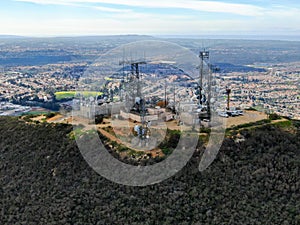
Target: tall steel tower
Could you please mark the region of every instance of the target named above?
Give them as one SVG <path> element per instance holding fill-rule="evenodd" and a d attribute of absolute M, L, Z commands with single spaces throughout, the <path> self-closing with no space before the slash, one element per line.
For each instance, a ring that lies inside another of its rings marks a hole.
<path fill-rule="evenodd" d="M 127 91 L 129 92 L 127 96 L 130 99 L 126 99 L 127 101 L 133 104 L 134 104 L 135 98 L 139 97 L 140 98 L 142 99 L 142 95 L 141 78 L 139 65 L 144 64 L 146 64 L 146 61 L 132 61 L 124 60 L 119 62 L 119 65 L 123 65 L 123 68 L 125 64 L 130 65 L 131 69 L 130 74 L 127 78 L 126 82 L 127 84 Z"/>
<path fill-rule="evenodd" d="M 141 122 L 142 124 L 141 129 L 146 131 L 144 133 L 148 133 L 148 129 L 147 124 L 145 120 L 146 112 L 145 100 L 143 95 L 142 92 L 142 86 L 141 81 L 140 68 L 139 66 L 143 64 L 147 64 L 147 62 L 142 60 L 138 61 L 130 61 L 124 60 L 119 62 L 119 65 L 123 65 L 124 66 L 125 64 L 130 65 L 131 71 L 130 70 L 130 75 L 127 80 L 127 95 L 126 102 L 131 108 L 130 112 L 136 106 L 135 112 L 140 114 L 141 118 Z"/>
<path fill-rule="evenodd" d="M 200 51 L 200 52 L 199 56 L 201 60 L 200 69 L 200 82 L 199 80 L 200 88 L 200 97 L 199 102 L 201 106 L 203 104 L 202 99 L 203 84 L 204 68 L 204 62 L 208 62 L 209 60 L 209 52 L 204 50 L 205 51 Z"/>

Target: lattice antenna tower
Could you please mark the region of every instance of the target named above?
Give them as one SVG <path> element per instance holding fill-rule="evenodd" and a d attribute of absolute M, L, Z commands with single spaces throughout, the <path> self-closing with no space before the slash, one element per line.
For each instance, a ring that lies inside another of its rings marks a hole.
<path fill-rule="evenodd" d="M 209 51 L 206 51 L 205 48 L 202 52 L 201 50 L 199 55 L 200 61 L 200 71 L 199 86 L 199 90 L 200 88 L 199 93 L 200 91 L 199 96 L 199 104 L 202 105 L 203 105 L 202 98 L 203 96 L 202 95 L 203 89 L 204 91 L 203 85 L 204 69 L 204 63 L 209 64 Z"/>

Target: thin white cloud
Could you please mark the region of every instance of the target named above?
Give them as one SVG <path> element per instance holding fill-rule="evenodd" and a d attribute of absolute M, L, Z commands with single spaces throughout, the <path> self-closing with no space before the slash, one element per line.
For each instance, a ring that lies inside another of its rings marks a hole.
<path fill-rule="evenodd" d="M 276 5 L 277 6 L 273 6 L 272 9 L 267 10 L 265 14 L 266 16 L 273 17 L 279 17 L 283 19 L 288 17 L 290 18 L 295 17 L 299 17 L 300 13 L 300 9 L 296 7 L 292 8 L 284 6 L 280 6 Z"/>
<path fill-rule="evenodd" d="M 76 5 L 74 4 L 70 1 L 66 1 L 52 0 L 13 0 L 16 2 L 25 2 L 38 4 L 45 5 L 51 5 L 49 4 L 56 5 Z"/>
<path fill-rule="evenodd" d="M 116 13 L 129 13 L 133 11 L 129 9 L 120 9 L 108 7 L 96 6 L 90 6 L 78 3 L 79 2 L 73 1 L 75 2 L 69 1 L 50 0 L 16 0 L 14 1 L 21 2 L 25 2 L 38 4 L 45 5 L 61 5 L 78 7 L 89 8 L 105 12 Z"/>
<path fill-rule="evenodd" d="M 247 16 L 258 16 L 263 14 L 263 8 L 254 5 L 248 4 L 242 4 L 221 2 L 211 1 L 187 0 L 148 0 L 150 1 L 144 0 L 17 0 L 15 1 L 30 2 L 40 4 L 74 4 L 95 3 L 99 3 L 125 6 L 132 7 L 160 8 L 165 8 L 169 9 L 171 8 L 182 9 L 186 9 L 198 11 L 220 13 L 228 13 Z"/>
<path fill-rule="evenodd" d="M 138 0 L 57 0 L 17 0 L 15 1 L 29 2 L 40 4 L 45 4 L 68 5 L 89 8 L 106 12 L 105 16 L 101 15 L 95 18 L 89 18 L 87 15 L 80 19 L 77 15 L 65 17 L 63 14 L 51 19 L 45 18 L 38 19 L 31 17 L 20 19 L 17 17 L 5 23 L 0 24 L 0 29 L 2 33 L 8 33 L 30 35 L 78 35 L 82 34 L 86 35 L 95 34 L 126 34 L 130 33 L 145 34 L 196 34 L 219 33 L 223 34 L 243 32 L 249 34 L 253 34 L 257 33 L 266 34 L 270 33 L 285 34 L 291 33 L 300 34 L 300 12 L 299 8 L 293 8 L 286 6 L 273 5 L 263 8 L 250 5 L 240 4 L 232 4 L 219 2 L 192 0 Z M 252 17 L 240 17 L 229 19 L 231 17 L 223 18 L 216 16 L 213 20 L 212 18 L 206 19 L 206 15 L 198 15 L 187 13 L 168 14 L 160 13 L 140 12 L 131 8 L 134 6 L 152 8 L 178 8 L 191 9 L 208 12 L 224 12 L 250 16 Z M 7 20 L 4 15 L 0 15 L 0 20 Z M 98 4 L 84 4 L 86 3 L 100 3 Z"/>
<path fill-rule="evenodd" d="M 278 20 L 274 23 L 270 21 L 264 21 L 263 19 L 247 20 L 227 20 L 221 19 L 212 21 L 206 20 L 189 20 L 188 22 L 181 19 L 168 20 L 167 17 L 157 17 L 147 18 L 147 25 L 145 25 L 144 15 L 134 15 L 138 18 L 140 16 L 141 19 L 131 19 L 124 16 L 122 19 L 103 18 L 93 19 L 65 19 L 61 18 L 36 20 L 28 18 L 24 19 L 23 23 L 16 19 L 0 24 L 0 29 L 2 33 L 11 34 L 42 36 L 48 36 L 55 35 L 59 36 L 66 35 L 93 35 L 116 34 L 127 34 L 131 33 L 142 34 L 218 34 L 273 34 L 299 33 L 300 31 L 296 29 L 298 24 L 300 23 L 300 19 L 296 19 L 293 21 L 286 24 Z"/>
<path fill-rule="evenodd" d="M 119 13 L 128 13 L 132 12 L 132 10 L 126 9 L 119 9 L 107 7 L 95 6 L 93 7 L 91 7 L 91 8 L 102 11 L 106 12 Z"/>

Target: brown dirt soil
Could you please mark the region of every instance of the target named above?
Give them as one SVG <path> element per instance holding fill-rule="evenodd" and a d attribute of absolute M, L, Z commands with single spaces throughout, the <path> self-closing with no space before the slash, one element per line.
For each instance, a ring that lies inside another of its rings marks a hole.
<path fill-rule="evenodd" d="M 104 130 L 100 128 L 99 130 L 101 133 L 103 135 L 110 139 L 112 141 L 114 141 L 118 143 L 119 144 L 123 144 L 123 142 L 119 139 L 113 135 Z M 155 149 L 148 151 L 144 151 L 147 155 L 147 153 L 151 153 L 152 157 L 155 157 L 159 155 L 159 156 L 163 156 L 163 154 L 160 149 Z M 139 151 L 141 150 L 134 149 L 132 150 Z"/>
<path fill-rule="evenodd" d="M 38 116 L 31 119 L 33 121 L 41 121 L 46 118 L 44 115 L 40 115 L 42 116 Z"/>
<path fill-rule="evenodd" d="M 234 117 L 230 117 L 226 119 L 227 124 L 226 125 L 227 128 L 234 126 L 235 126 L 247 123 L 254 122 L 265 119 L 267 119 L 267 115 L 265 113 L 254 111 L 244 111 L 244 115 L 242 116 Z"/>
<path fill-rule="evenodd" d="M 47 120 L 47 122 L 51 122 L 49 123 L 54 122 L 63 118 L 64 118 L 64 116 L 60 114 L 57 115 Z"/>

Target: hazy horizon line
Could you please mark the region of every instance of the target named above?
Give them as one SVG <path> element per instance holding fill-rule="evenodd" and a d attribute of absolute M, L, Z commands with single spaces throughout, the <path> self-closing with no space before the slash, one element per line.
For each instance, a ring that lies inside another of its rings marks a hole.
<path fill-rule="evenodd" d="M 126 36 L 148 36 L 154 38 L 176 38 L 193 39 L 197 38 L 216 39 L 239 39 L 262 40 L 271 40 L 296 41 L 300 41 L 300 35 L 287 34 L 285 35 L 271 35 L 265 34 L 267 35 L 253 34 L 212 34 L 207 35 L 195 34 L 186 35 L 184 34 L 134 34 L 127 33 L 129 34 L 91 34 L 83 35 L 85 34 L 55 35 L 28 35 L 6 34 L 0 34 L 0 38 L 70 38 L 93 37 L 103 37 Z"/>

